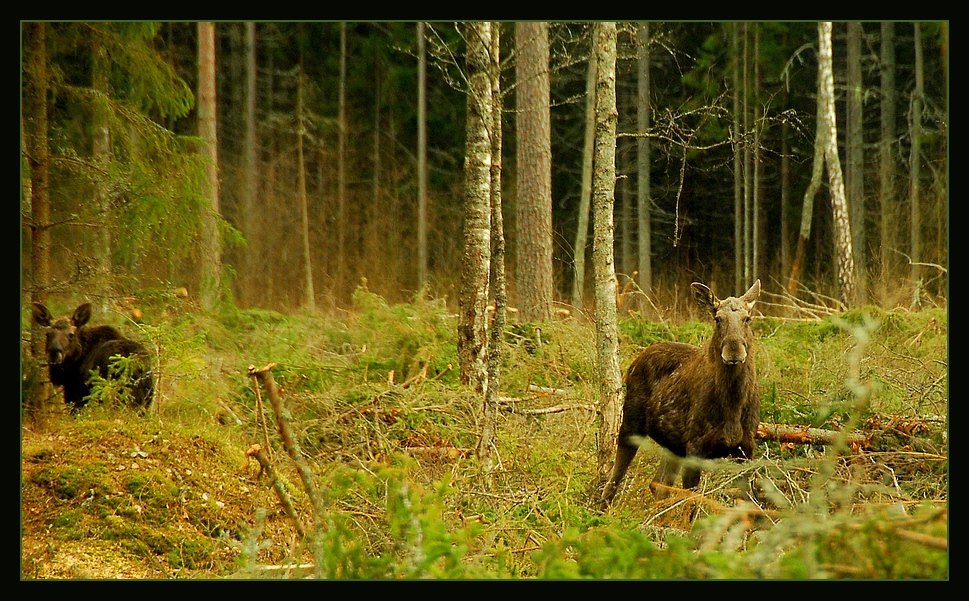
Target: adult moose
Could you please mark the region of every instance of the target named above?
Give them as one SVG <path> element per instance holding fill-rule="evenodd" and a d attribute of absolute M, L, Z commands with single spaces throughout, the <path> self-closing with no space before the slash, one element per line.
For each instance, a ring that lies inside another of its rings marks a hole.
<path fill-rule="evenodd" d="M 46 355 L 51 383 L 63 387 L 65 402 L 73 413 L 88 403 L 91 391 L 90 378 L 93 370 L 103 378 L 115 377 L 109 370 L 109 365 L 115 356 L 128 357 L 134 362 L 130 371 L 131 377 L 124 385 L 132 406 L 148 408 L 153 400 L 154 382 L 150 367 L 150 357 L 146 348 L 138 342 L 125 338 L 115 328 L 106 325 L 94 326 L 87 325 L 91 317 L 91 305 L 87 303 L 81 304 L 70 317 L 54 318 L 46 306 L 34 302 L 31 318 L 38 324 L 46 328 Z"/>
<path fill-rule="evenodd" d="M 614 465 L 601 496 L 602 507 L 608 507 L 639 448 L 637 438 L 648 436 L 671 452 L 664 455 L 650 485 L 655 499 L 665 498 L 679 472 L 683 457 L 752 459 L 754 435 L 760 420 L 760 407 L 750 325 L 752 307 L 760 295 L 761 285 L 759 279 L 740 297 L 717 298 L 706 284 L 695 282 L 691 286 L 696 302 L 712 316 L 715 326 L 713 334 L 703 347 L 674 342 L 663 342 L 650 345 L 631 364 L 626 373 L 626 396 Z M 700 479 L 700 468 L 688 464 L 683 470 L 683 488 L 696 488 Z"/>

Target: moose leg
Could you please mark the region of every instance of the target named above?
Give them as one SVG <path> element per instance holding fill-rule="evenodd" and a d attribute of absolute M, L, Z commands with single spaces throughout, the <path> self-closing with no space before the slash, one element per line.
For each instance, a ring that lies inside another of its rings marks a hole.
<path fill-rule="evenodd" d="M 669 494 L 669 490 L 673 485 L 676 477 L 680 469 L 681 459 L 677 456 L 669 452 L 664 452 L 657 470 L 653 477 L 650 487 L 654 497 L 658 500 L 666 498 Z"/>
<path fill-rule="evenodd" d="M 697 487 L 699 483 L 701 474 L 701 469 L 697 467 L 688 466 L 683 469 L 683 488 L 688 489 L 692 489 Z"/>
<path fill-rule="evenodd" d="M 617 447 L 616 457 L 609 477 L 600 498 L 602 508 L 605 509 L 611 502 L 615 495 L 619 486 L 625 475 L 631 462 L 635 456 L 638 450 L 638 446 L 627 443 L 621 440 Z"/>

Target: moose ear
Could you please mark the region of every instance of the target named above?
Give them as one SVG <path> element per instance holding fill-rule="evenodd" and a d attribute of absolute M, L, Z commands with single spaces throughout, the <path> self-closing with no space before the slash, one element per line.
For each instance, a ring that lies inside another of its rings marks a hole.
<path fill-rule="evenodd" d="M 72 317 L 72 322 L 75 327 L 79 328 L 86 324 L 90 320 L 92 308 L 90 303 L 84 303 L 76 309 Z"/>
<path fill-rule="evenodd" d="M 759 279 L 757 279 L 743 296 L 741 299 L 750 309 L 758 299 L 761 291 L 761 284 Z"/>
<path fill-rule="evenodd" d="M 43 304 L 35 302 L 32 309 L 32 318 L 35 323 L 46 327 L 50 325 L 52 317 L 51 313 Z"/>
<path fill-rule="evenodd" d="M 694 282 L 691 285 L 695 300 L 701 308 L 706 309 L 715 315 L 718 302 L 711 289 L 701 282 Z"/>

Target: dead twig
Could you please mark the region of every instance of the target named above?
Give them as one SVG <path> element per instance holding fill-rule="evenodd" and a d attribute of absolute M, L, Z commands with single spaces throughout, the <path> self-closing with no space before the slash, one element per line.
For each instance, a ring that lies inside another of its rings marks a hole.
<path fill-rule="evenodd" d="M 247 449 L 245 453 L 247 464 L 250 457 L 255 457 L 260 466 L 260 475 L 264 472 L 269 476 L 270 482 L 288 517 L 292 520 L 300 538 L 305 537 L 305 528 L 286 489 L 284 481 L 278 475 L 274 469 L 272 464 L 261 445 L 253 444 Z"/>
<path fill-rule="evenodd" d="M 283 404 L 270 370 L 276 365 L 271 363 L 259 369 L 249 365 L 248 376 L 257 378 L 266 390 L 277 420 L 277 425 L 285 450 L 295 464 L 300 478 L 314 508 L 314 517 L 320 517 L 324 515 L 321 499 L 314 481 L 312 472 L 306 464 L 302 457 L 302 452 L 298 442 L 294 439 L 290 426 L 290 414 Z"/>

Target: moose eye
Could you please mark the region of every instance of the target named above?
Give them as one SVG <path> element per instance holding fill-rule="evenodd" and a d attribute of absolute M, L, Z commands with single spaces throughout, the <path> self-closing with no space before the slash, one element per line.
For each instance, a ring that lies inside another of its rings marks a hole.
<path fill-rule="evenodd" d="M 746 316 L 748 317 L 745 317 L 745 323 L 751 323 L 752 319 L 750 316 Z"/>

